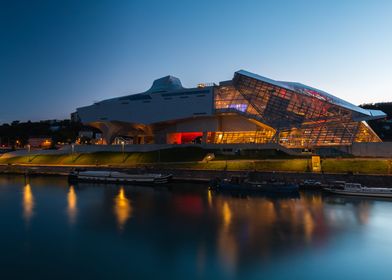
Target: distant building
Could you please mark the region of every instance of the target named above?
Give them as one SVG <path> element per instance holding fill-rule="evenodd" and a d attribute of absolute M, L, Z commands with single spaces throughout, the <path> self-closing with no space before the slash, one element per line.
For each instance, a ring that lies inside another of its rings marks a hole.
<path fill-rule="evenodd" d="M 31 148 L 39 148 L 46 149 L 51 147 L 53 143 L 51 137 L 48 137 L 43 136 L 39 137 L 30 137 L 28 140 L 28 144 L 29 144 Z"/>
<path fill-rule="evenodd" d="M 152 87 L 145 92 L 101 101 L 90 106 L 78 108 L 77 115 L 73 115 L 73 119 L 80 119 L 82 123 L 99 129 L 102 133 L 105 142 L 109 144 L 121 141 L 136 144 L 154 143 L 163 144 L 207 143 L 214 144 L 277 143 L 288 148 L 301 148 L 344 145 L 350 145 L 355 142 L 381 142 L 376 134 L 365 121 L 385 118 L 385 114 L 378 110 L 366 110 L 323 91 L 299 83 L 272 80 L 240 69 L 231 80 L 222 82 L 218 85 L 212 84 L 201 84 L 195 88 L 184 88 L 178 78 L 167 76 L 154 81 Z"/>
<path fill-rule="evenodd" d="M 80 130 L 78 134 L 79 138 L 88 138 L 90 139 L 94 138 L 94 132 L 90 130 Z"/>
<path fill-rule="evenodd" d="M 100 145 L 104 144 L 104 141 L 102 137 L 102 133 L 101 133 L 94 131 L 92 131 L 97 129 L 93 128 L 92 129 L 94 130 L 84 130 L 79 131 L 78 136 L 77 140 L 76 138 L 76 143 L 79 144 L 93 144 Z"/>
<path fill-rule="evenodd" d="M 73 112 L 73 114 L 72 112 L 70 116 L 71 122 L 79 122 L 80 120 L 79 116 L 78 116 L 77 112 Z"/>
<path fill-rule="evenodd" d="M 53 132 L 59 131 L 61 128 L 61 126 L 59 125 L 51 125 L 49 129 Z"/>

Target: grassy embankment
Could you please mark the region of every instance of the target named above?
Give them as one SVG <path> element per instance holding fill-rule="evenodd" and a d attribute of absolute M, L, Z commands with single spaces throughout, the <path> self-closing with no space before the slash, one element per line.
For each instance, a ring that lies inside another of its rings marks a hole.
<path fill-rule="evenodd" d="M 69 165 L 107 165 L 132 166 L 144 164 L 152 164 L 160 162 L 195 162 L 200 161 L 206 156 L 207 152 L 199 148 L 177 148 L 173 149 L 150 152 L 136 152 L 132 153 L 110 152 L 81 153 L 58 155 L 30 155 L 13 157 L 9 158 L 5 157 L 0 157 L 0 164 L 34 164 L 38 165 L 42 164 Z"/>
<path fill-rule="evenodd" d="M 42 164 L 65 165 L 119 166 L 120 167 L 131 167 L 147 165 L 152 165 L 157 167 L 174 168 L 187 168 L 207 170 L 246 170 L 271 171 L 308 172 L 310 169 L 310 158 L 276 157 L 273 159 L 263 156 L 256 157 L 252 156 L 232 157 L 219 157 L 215 160 L 208 162 L 201 162 L 208 152 L 198 148 L 176 148 L 174 149 L 142 153 L 96 152 L 98 153 L 66 155 L 49 155 L 23 156 L 11 158 L 6 158 L 0 157 L 0 164 L 25 164 L 38 165 Z M 344 173 L 379 174 L 392 174 L 392 160 L 383 159 L 327 158 L 322 160 L 322 171 L 329 173 Z"/>

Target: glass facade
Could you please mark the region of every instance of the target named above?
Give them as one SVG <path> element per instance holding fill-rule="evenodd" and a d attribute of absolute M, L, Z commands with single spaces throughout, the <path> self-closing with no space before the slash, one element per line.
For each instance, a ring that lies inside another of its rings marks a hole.
<path fill-rule="evenodd" d="M 349 145 L 355 142 L 380 142 L 379 138 L 364 121 L 355 121 L 361 112 L 351 110 L 346 106 L 337 105 L 329 94 L 309 88 L 300 88 L 300 84 L 281 82 L 271 82 L 253 76 L 249 76 L 236 72 L 232 85 L 218 87 L 215 92 L 215 110 L 218 115 L 237 114 L 264 124 L 259 131 L 235 132 L 223 132 L 209 133 L 208 142 L 213 143 L 261 143 L 276 142 L 291 148 L 301 148 L 317 146 Z M 286 86 L 290 84 L 295 84 L 296 88 L 291 89 Z"/>
<path fill-rule="evenodd" d="M 264 129 L 256 131 L 247 131 L 225 132 L 209 132 L 207 136 L 207 143 L 223 144 L 244 143 L 253 143 L 258 144 L 267 143 L 271 141 L 275 133 L 273 130 Z"/>

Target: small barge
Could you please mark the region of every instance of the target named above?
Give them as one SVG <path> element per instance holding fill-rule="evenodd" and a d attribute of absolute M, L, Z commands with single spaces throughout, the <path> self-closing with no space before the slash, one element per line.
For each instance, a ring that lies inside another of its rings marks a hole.
<path fill-rule="evenodd" d="M 257 182 L 255 181 L 249 181 L 247 177 L 234 176 L 229 179 L 225 179 L 221 180 L 216 178 L 212 183 L 211 189 L 216 191 L 227 192 L 239 192 L 254 193 L 271 195 L 272 194 L 284 194 L 282 195 L 298 194 L 298 185 L 294 183 L 289 183 L 278 181 L 273 180 Z"/>
<path fill-rule="evenodd" d="M 161 184 L 165 184 L 170 182 L 172 178 L 172 174 L 154 174 L 150 173 L 142 174 L 131 174 L 123 172 L 113 171 L 72 171 L 68 176 L 68 181 L 71 183 L 85 182 L 98 183 L 107 183 L 130 184 L 134 184 L 139 185 L 143 184 L 152 185 Z"/>
<path fill-rule="evenodd" d="M 358 183 L 354 183 L 338 182 L 340 183 L 335 183 L 323 189 L 326 191 L 334 194 L 345 195 L 356 196 L 379 197 L 388 198 L 392 198 L 392 188 L 379 187 L 375 188 L 367 187 L 362 185 Z"/>

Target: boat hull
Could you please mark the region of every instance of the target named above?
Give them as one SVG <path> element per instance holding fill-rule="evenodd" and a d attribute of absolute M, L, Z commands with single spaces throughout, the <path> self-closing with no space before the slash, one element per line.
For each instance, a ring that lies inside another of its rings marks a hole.
<path fill-rule="evenodd" d="M 89 176 L 74 174 L 70 174 L 68 177 L 68 181 L 73 184 L 78 183 L 94 183 L 117 184 L 141 185 L 157 185 L 166 184 L 170 182 L 172 178 L 171 174 L 167 175 L 163 175 L 158 177 L 150 177 L 146 176 L 144 177 L 139 175 L 135 178 L 129 177 L 122 177 L 100 176 Z"/>
<path fill-rule="evenodd" d="M 299 189 L 303 190 L 318 191 L 322 190 L 323 189 L 323 185 L 319 184 L 300 184 L 299 187 Z"/>
<path fill-rule="evenodd" d="M 388 198 L 392 198 L 392 193 L 379 193 L 361 192 L 356 192 L 341 190 L 337 190 L 326 188 L 324 190 L 333 194 L 343 195 L 352 196 L 372 197 Z"/>
<path fill-rule="evenodd" d="M 298 185 L 294 184 L 286 184 L 282 185 L 272 184 L 264 184 L 252 183 L 236 184 L 227 182 L 218 183 L 214 189 L 218 191 L 235 192 L 259 193 L 262 194 L 298 194 Z"/>

